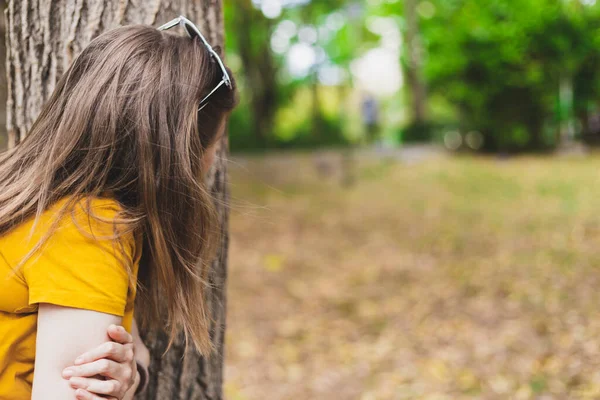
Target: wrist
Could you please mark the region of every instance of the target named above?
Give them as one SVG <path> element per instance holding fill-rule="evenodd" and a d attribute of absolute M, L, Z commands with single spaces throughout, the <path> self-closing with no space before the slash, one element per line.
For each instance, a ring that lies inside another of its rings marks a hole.
<path fill-rule="evenodd" d="M 136 362 L 137 371 L 139 378 L 139 383 L 135 392 L 135 394 L 137 394 L 141 393 L 147 388 L 149 380 L 149 374 L 148 367 L 137 361 Z"/>

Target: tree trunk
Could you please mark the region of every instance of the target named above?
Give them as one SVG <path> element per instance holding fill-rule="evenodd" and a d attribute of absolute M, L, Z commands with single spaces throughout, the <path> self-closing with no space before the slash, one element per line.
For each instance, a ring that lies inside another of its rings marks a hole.
<path fill-rule="evenodd" d="M 427 117 L 426 103 L 427 93 L 425 84 L 422 75 L 422 46 L 419 31 L 418 15 L 416 10 L 417 4 L 416 0 L 406 0 L 404 4 L 404 10 L 406 21 L 405 41 L 407 52 L 407 63 L 406 70 L 407 82 L 410 88 L 412 97 L 413 123 L 421 124 L 425 122 Z"/>
<path fill-rule="evenodd" d="M 235 29 L 239 54 L 242 64 L 245 77 L 245 83 L 249 95 L 252 125 L 257 144 L 264 147 L 269 141 L 273 135 L 273 129 L 277 106 L 277 78 L 278 69 L 271 50 L 269 40 L 273 25 L 273 21 L 267 18 L 254 6 L 250 0 L 234 0 L 233 5 L 233 29 Z M 252 35 L 248 34 L 252 29 Z"/>
<path fill-rule="evenodd" d="M 315 138 L 318 137 L 323 136 L 324 132 L 322 132 L 323 122 L 323 118 L 321 110 L 320 93 L 318 74 L 316 65 L 313 67 L 313 71 L 311 79 L 311 101 L 312 105 L 311 110 L 311 136 Z"/>
<path fill-rule="evenodd" d="M 23 139 L 40 111 L 42 105 L 52 92 L 58 79 L 77 55 L 95 36 L 108 29 L 121 25 L 139 23 L 157 26 L 181 14 L 196 22 L 212 44 L 223 45 L 222 5 L 220 0 L 136 0 L 10 0 L 6 14 L 7 20 L 7 73 L 8 81 L 7 126 L 9 146 L 15 146 Z M 207 296 L 212 316 L 211 336 L 218 352 L 209 359 L 202 358 L 193 350 L 184 350 L 182 338 L 178 339 L 169 352 L 162 356 L 168 340 L 162 332 L 148 332 L 142 333 L 152 355 L 150 370 L 151 378 L 148 390 L 137 398 L 166 400 L 183 399 L 222 399 L 223 352 L 225 320 L 225 291 L 228 239 L 227 231 L 228 213 L 225 205 L 228 200 L 225 159 L 228 149 L 228 141 L 225 137 L 221 144 L 215 167 L 209 179 L 225 233 L 209 278 L 213 288 Z"/>
<path fill-rule="evenodd" d="M 6 62 L 0 62 L 0 104 L 6 104 L 7 98 Z M 0 108 L 0 151 L 6 150 L 7 145 L 6 122 L 6 108 Z M 0 60 L 6 60 L 6 41 L 0 39 Z M 0 18 L 0 38 L 6 37 L 6 22 L 5 18 Z M 5 0 L 0 0 L 0 11 L 3 15 L 7 5 Z"/>

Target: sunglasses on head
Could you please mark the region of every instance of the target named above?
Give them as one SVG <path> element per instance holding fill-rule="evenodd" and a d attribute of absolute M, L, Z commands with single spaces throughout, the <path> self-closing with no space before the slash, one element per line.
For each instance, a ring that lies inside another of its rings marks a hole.
<path fill-rule="evenodd" d="M 225 85 L 230 89 L 232 89 L 232 83 L 228 73 L 219 55 L 214 50 L 196 26 L 189 20 L 183 16 L 180 16 L 164 24 L 157 28 L 159 30 L 167 30 L 179 25 L 183 27 L 190 38 L 198 37 L 203 43 L 211 55 L 219 65 L 223 74 L 222 79 L 217 86 L 202 99 L 199 106 L 198 111 L 202 110 L 207 105 L 209 97 L 218 90 L 221 86 Z"/>

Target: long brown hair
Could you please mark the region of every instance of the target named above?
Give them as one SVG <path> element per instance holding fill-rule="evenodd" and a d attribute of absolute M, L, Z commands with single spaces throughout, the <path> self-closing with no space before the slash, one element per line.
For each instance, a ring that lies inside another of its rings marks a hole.
<path fill-rule="evenodd" d="M 144 322 L 157 322 L 164 306 L 167 330 L 172 340 L 180 328 L 202 354 L 208 355 L 212 349 L 208 332 L 210 320 L 204 297 L 207 273 L 219 233 L 211 196 L 202 179 L 203 153 L 213 143 L 225 117 L 236 104 L 236 92 L 223 86 L 209 98 L 207 106 L 198 112 L 199 101 L 220 82 L 222 72 L 199 40 L 141 25 L 130 25 L 109 31 L 94 39 L 81 53 L 62 77 L 23 142 L 0 156 L 0 235 L 5 234 L 26 219 L 39 216 L 60 199 L 69 198 L 63 213 L 80 199 L 111 196 L 121 204 L 120 221 L 136 234 L 142 244 L 142 259 L 139 277 L 142 290 L 138 292 L 143 304 L 138 311 Z"/>

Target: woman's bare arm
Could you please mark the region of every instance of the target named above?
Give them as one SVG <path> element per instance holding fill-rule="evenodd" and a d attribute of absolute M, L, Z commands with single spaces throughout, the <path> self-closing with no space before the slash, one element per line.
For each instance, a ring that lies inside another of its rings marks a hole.
<path fill-rule="evenodd" d="M 135 356 L 137 361 L 147 368 L 150 362 L 150 355 L 149 351 L 141 339 L 137 325 L 137 324 L 134 318 L 132 326 L 132 331 L 133 341 L 135 348 Z"/>
<path fill-rule="evenodd" d="M 148 369 L 150 362 L 150 355 L 149 351 L 143 342 L 140 336 L 138 327 L 136 322 L 134 318 L 132 326 L 132 333 L 135 352 L 135 357 L 138 368 L 139 378 L 140 391 L 144 391 L 148 384 L 149 374 Z"/>
<path fill-rule="evenodd" d="M 38 319 L 35 370 L 32 396 L 32 400 L 69 400 L 76 399 L 75 390 L 71 387 L 63 374 L 64 369 L 72 365 L 75 358 L 90 349 L 110 340 L 106 330 L 110 324 L 121 324 L 123 318 L 116 316 L 98 312 L 40 303 L 38 313 Z M 107 360 L 98 360 L 102 362 Z"/>
<path fill-rule="evenodd" d="M 137 362 L 134 357 L 135 348 L 133 342 L 133 337 L 123 326 L 110 325 L 107 330 L 108 337 L 113 341 L 104 343 L 90 350 L 76 358 L 73 366 L 66 368 L 74 374 L 69 380 L 69 384 L 74 388 L 84 390 L 75 392 L 80 399 L 96 399 L 95 395 L 103 395 L 107 398 L 127 400 L 132 400 L 140 381 L 140 375 L 136 372 Z M 99 365 L 95 362 L 102 359 L 107 360 L 112 366 L 110 375 L 100 376 Z"/>

